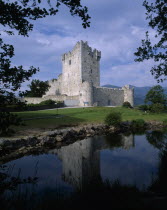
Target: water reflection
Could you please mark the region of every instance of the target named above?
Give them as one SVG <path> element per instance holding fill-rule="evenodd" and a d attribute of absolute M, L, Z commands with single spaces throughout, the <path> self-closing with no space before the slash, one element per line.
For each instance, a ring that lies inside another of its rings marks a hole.
<path fill-rule="evenodd" d="M 167 133 L 165 133 L 161 131 L 157 131 L 159 130 L 155 131 L 147 131 L 146 134 L 146 138 L 150 144 L 154 146 L 154 147 L 159 149 L 162 150 L 166 148 L 167 142 Z"/>
<path fill-rule="evenodd" d="M 121 147 L 122 149 L 127 150 L 134 146 L 134 136 L 132 135 L 127 136 L 119 135 L 112 135 L 108 136 L 105 136 L 90 138 L 77 142 L 68 146 L 62 147 L 62 148 L 57 150 L 57 149 L 50 151 L 50 153 L 55 154 L 57 154 L 59 158 L 62 162 L 62 177 L 64 181 L 72 185 L 76 188 L 79 189 L 83 189 L 81 188 L 86 187 L 96 179 L 101 179 L 101 159 L 100 155 L 102 150 L 105 150 L 109 148 L 113 148 L 112 149 Z"/>
<path fill-rule="evenodd" d="M 138 202 L 138 191 L 130 187 L 135 185 L 140 190 L 150 190 L 157 193 L 167 194 L 167 183 L 166 179 L 167 175 L 167 134 L 156 130 L 152 132 L 148 131 L 146 134 L 140 135 L 132 135 L 134 134 L 125 135 L 119 134 L 95 137 L 76 142 L 70 145 L 61 147 L 60 149 L 54 149 L 45 154 L 34 156 L 26 156 L 17 160 L 12 161 L 6 165 L 15 165 L 12 176 L 16 175 L 19 168 L 21 171 L 22 177 L 31 177 L 34 173 L 34 166 L 38 164 L 38 181 L 36 193 L 38 197 L 42 196 L 42 207 L 44 199 L 47 206 L 51 197 L 54 202 L 57 193 L 62 196 L 63 195 L 71 194 L 76 190 L 80 190 L 87 193 L 91 191 L 86 189 L 95 184 L 97 185 L 92 194 L 90 194 L 91 201 L 93 195 L 95 200 L 97 200 L 97 193 L 94 197 L 94 191 L 103 192 L 109 189 L 109 202 L 112 197 L 110 193 L 116 193 L 119 201 L 121 192 L 123 194 L 121 198 L 126 198 L 125 201 L 136 193 L 136 197 Z M 108 188 L 105 183 L 106 178 L 107 179 L 114 183 L 116 180 L 120 183 L 116 187 L 116 191 L 113 191 L 113 184 Z M 4 174 L 0 173 L 1 176 L 4 180 Z M 99 194 L 99 200 L 103 197 Z M 131 193 L 130 197 L 128 193 Z"/>
<path fill-rule="evenodd" d="M 165 177 L 161 175 L 166 173 L 165 165 L 167 161 L 165 157 L 167 152 L 166 146 L 167 144 L 167 137 L 165 133 L 154 131 L 141 135 L 125 135 L 119 134 L 95 137 L 76 142 L 70 145 L 61 147 L 60 149 L 54 149 L 49 151 L 49 154 L 45 154 L 36 156 L 26 156 L 17 160 L 12 161 L 6 165 L 15 164 L 15 172 L 21 167 L 22 175 L 32 176 L 34 170 L 33 165 L 35 165 L 38 160 L 39 164 L 38 171 L 39 183 L 38 188 L 40 191 L 45 188 L 52 189 L 58 186 L 61 188 L 65 189 L 70 192 L 72 188 L 77 189 L 84 189 L 96 180 L 100 180 L 103 181 L 107 179 L 113 181 L 119 180 L 120 184 L 135 185 L 140 189 L 146 189 L 153 183 L 159 179 L 164 179 L 159 177 Z"/>

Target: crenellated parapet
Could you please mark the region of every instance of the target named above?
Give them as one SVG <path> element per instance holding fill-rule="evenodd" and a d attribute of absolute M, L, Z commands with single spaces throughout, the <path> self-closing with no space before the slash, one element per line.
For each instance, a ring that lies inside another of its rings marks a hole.
<path fill-rule="evenodd" d="M 81 42 L 77 42 L 73 49 L 70 51 L 66 53 L 64 53 L 61 57 L 63 62 L 64 61 L 69 59 L 77 53 L 79 52 L 77 51 L 79 51 L 81 47 L 81 44 L 82 40 Z"/>

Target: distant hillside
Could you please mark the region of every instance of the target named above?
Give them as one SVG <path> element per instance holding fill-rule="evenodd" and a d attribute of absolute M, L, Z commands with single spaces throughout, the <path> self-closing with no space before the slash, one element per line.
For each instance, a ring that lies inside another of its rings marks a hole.
<path fill-rule="evenodd" d="M 130 87 L 134 87 L 134 104 L 137 105 L 144 104 L 144 100 L 147 93 L 151 88 L 152 87 L 146 87 L 148 86 L 144 87 L 140 87 L 132 86 Z M 108 85 L 104 85 L 103 87 L 116 88 L 120 88 L 122 87 L 106 84 Z M 164 88 L 164 89 L 167 95 L 167 87 Z"/>

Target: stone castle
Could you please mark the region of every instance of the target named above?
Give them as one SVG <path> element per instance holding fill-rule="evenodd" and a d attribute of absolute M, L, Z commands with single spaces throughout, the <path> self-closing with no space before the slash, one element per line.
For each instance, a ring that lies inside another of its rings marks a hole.
<path fill-rule="evenodd" d="M 62 74 L 58 75 L 58 79 L 54 79 L 49 81 L 50 88 L 40 100 L 44 100 L 51 99 L 58 101 L 64 101 L 66 106 L 122 106 L 123 102 L 128 101 L 133 106 L 134 103 L 133 100 L 134 91 L 127 85 L 119 89 L 117 88 L 112 88 L 100 87 L 100 66 L 101 52 L 95 49 L 93 50 L 89 46 L 87 42 L 79 41 L 75 46 L 71 52 L 66 53 L 62 55 Z M 27 103 L 33 103 L 35 99 L 29 98 Z M 38 98 L 35 102 L 38 103 Z"/>

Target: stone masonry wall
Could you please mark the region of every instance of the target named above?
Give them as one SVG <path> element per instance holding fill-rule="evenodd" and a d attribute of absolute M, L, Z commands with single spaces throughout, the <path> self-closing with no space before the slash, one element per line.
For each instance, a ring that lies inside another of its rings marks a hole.
<path fill-rule="evenodd" d="M 62 75 L 62 94 L 65 94 L 69 96 L 78 95 L 79 95 L 80 86 L 82 81 L 81 78 L 81 46 L 79 41 L 75 46 L 71 52 L 63 54 L 62 57 L 62 68 L 63 66 Z"/>
<path fill-rule="evenodd" d="M 32 104 L 30 103 L 34 104 L 37 104 L 45 100 L 42 99 L 44 98 L 38 97 L 26 97 L 19 99 L 23 102 L 27 102 L 27 104 Z"/>
<path fill-rule="evenodd" d="M 93 86 L 100 86 L 100 66 L 99 62 L 101 57 L 101 52 L 96 50 L 97 49 L 92 50 L 92 48 L 88 46 L 87 42 L 85 42 L 81 41 L 81 63 L 82 79 L 83 83 L 85 81 L 87 81 L 93 84 Z"/>
<path fill-rule="evenodd" d="M 27 104 L 32 104 L 30 103 L 37 104 L 43 101 L 51 99 L 55 101 L 59 101 L 72 100 L 70 101 L 76 100 L 74 101 L 79 100 L 79 96 L 68 96 L 62 95 L 58 96 L 54 95 L 52 96 L 46 96 L 41 98 L 39 97 L 26 97 L 21 99 L 21 101 L 27 101 Z"/>
<path fill-rule="evenodd" d="M 116 88 L 111 88 L 99 87 L 95 87 L 93 88 L 93 92 L 94 104 L 96 104 L 98 106 L 121 106 L 123 104 L 124 100 L 124 90 Z"/>
<path fill-rule="evenodd" d="M 62 90 L 61 85 L 62 87 L 62 74 L 60 74 L 58 78 L 59 79 L 54 79 L 49 81 L 50 88 L 49 89 L 45 94 L 43 97 L 50 95 L 61 95 Z"/>

